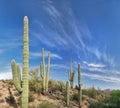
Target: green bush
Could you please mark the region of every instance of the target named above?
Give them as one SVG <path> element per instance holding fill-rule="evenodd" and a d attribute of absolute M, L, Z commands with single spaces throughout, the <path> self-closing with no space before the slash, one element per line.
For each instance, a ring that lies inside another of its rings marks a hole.
<path fill-rule="evenodd" d="M 41 93 L 42 91 L 42 81 L 40 81 L 38 73 L 38 69 L 36 67 L 35 69 L 31 69 L 29 72 L 30 77 L 29 84 L 29 89 L 30 91 L 34 91 L 36 93 Z"/>
<path fill-rule="evenodd" d="M 62 92 L 64 92 L 66 88 L 66 86 L 64 82 L 62 81 L 58 81 L 57 85 L 57 89 L 61 91 Z"/>
<path fill-rule="evenodd" d="M 50 79 L 48 83 L 49 85 L 49 87 L 55 87 L 57 84 L 56 80 L 52 79 Z"/>
<path fill-rule="evenodd" d="M 33 93 L 30 92 L 29 95 L 29 102 L 33 102 L 35 98 L 33 94 Z"/>
<path fill-rule="evenodd" d="M 71 97 L 71 101 L 72 100 L 78 101 L 78 93 L 74 93 Z"/>
<path fill-rule="evenodd" d="M 109 107 L 114 108 L 120 108 L 120 90 L 113 90 L 108 97 L 105 98 L 106 107 L 107 105 L 108 107 L 106 108 L 111 108 Z"/>
<path fill-rule="evenodd" d="M 56 80 L 52 79 L 50 79 L 48 83 L 48 85 L 49 91 L 53 91 L 56 90 L 57 84 Z"/>
<path fill-rule="evenodd" d="M 44 102 L 40 104 L 38 108 L 54 108 L 54 105 L 47 102 Z"/>

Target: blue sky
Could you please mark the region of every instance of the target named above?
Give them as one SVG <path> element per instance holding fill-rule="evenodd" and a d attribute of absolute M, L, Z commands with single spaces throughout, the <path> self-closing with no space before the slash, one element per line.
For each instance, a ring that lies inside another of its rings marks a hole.
<path fill-rule="evenodd" d="M 29 38 L 30 60 L 29 58 L 30 64 L 30 68 L 35 68 L 39 66 L 41 59 L 41 51 L 43 47 L 45 50 L 46 64 L 47 62 L 47 54 L 49 50 L 51 53 L 51 67 L 50 78 L 53 78 L 66 81 L 68 78 L 67 73 L 69 70 L 70 57 L 73 61 L 73 68 L 76 72 L 75 84 L 77 84 L 77 64 L 79 63 L 81 64 L 81 68 L 83 87 L 86 88 L 92 86 L 98 87 L 102 89 L 109 88 L 116 89 L 120 89 L 120 41 L 119 43 L 120 37 L 120 1 L 118 0 L 23 0 L 19 1 L 13 0 L 0 0 L 0 79 L 7 79 L 12 78 L 10 64 L 13 57 L 19 65 L 22 66 L 22 59 L 23 37 L 23 20 L 24 16 L 28 16 L 29 20 Z"/>

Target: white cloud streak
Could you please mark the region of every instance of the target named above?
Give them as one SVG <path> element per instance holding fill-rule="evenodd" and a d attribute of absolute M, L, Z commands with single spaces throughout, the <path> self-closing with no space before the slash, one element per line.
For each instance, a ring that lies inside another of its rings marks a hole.
<path fill-rule="evenodd" d="M 116 84 L 120 83 L 120 78 L 108 76 L 104 76 L 96 74 L 94 74 L 82 73 L 83 76 L 96 80 L 105 81 L 105 82 L 118 83 Z"/>
<path fill-rule="evenodd" d="M 37 52 L 31 52 L 30 54 L 30 58 L 33 58 L 42 57 L 42 53 L 40 52 L 41 53 Z M 56 59 L 60 59 L 61 61 L 62 57 L 60 55 L 53 53 L 51 53 L 50 56 L 51 58 Z M 44 55 L 47 59 L 48 56 L 48 52 L 50 51 L 44 51 Z"/>
<path fill-rule="evenodd" d="M 106 66 L 103 64 L 91 63 L 89 63 L 85 61 L 82 62 L 87 65 L 89 67 L 98 68 L 102 68 Z"/>
<path fill-rule="evenodd" d="M 48 23 L 47 27 L 47 28 L 45 28 L 42 26 L 42 29 L 41 26 L 42 25 L 46 25 L 41 23 L 44 23 L 39 21 L 34 21 L 40 26 L 41 30 L 46 31 L 46 29 L 48 29 L 49 30 L 46 35 L 42 36 L 40 32 L 33 32 L 33 35 L 43 43 L 46 45 L 48 45 L 50 47 L 59 48 L 57 47 L 64 49 L 70 49 L 72 46 L 76 51 L 77 54 L 81 49 L 82 47 L 84 50 L 85 46 L 85 41 L 84 43 L 83 38 L 90 38 L 91 36 L 90 32 L 87 26 L 87 25 L 84 24 L 84 26 L 80 25 L 77 20 L 75 16 L 73 11 L 70 6 L 69 3 L 63 4 L 61 9 L 60 7 L 60 9 L 54 5 L 53 4 L 51 1 L 46 1 L 48 0 L 44 1 L 41 7 L 43 8 L 43 9 L 47 14 L 50 19 L 50 26 Z M 48 36 L 51 35 L 53 36 Z M 67 5 L 67 9 L 66 7 Z M 83 36 L 84 35 L 86 36 Z"/>
<path fill-rule="evenodd" d="M 68 70 L 69 68 L 69 67 L 63 64 L 51 64 L 51 69 L 64 69 Z"/>

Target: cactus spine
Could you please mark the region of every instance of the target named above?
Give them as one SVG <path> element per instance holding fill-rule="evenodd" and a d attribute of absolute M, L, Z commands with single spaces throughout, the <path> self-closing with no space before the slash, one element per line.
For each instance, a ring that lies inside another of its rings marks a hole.
<path fill-rule="evenodd" d="M 78 90 L 78 94 L 79 104 L 79 108 L 82 108 L 82 85 L 81 81 L 80 68 L 80 64 L 78 64 L 78 88 L 79 86 Z"/>
<path fill-rule="evenodd" d="M 43 90 L 43 92 L 47 92 L 48 90 L 48 83 L 50 70 L 50 52 L 48 52 L 48 63 L 47 67 L 45 67 L 45 63 L 44 60 L 45 62 L 44 57 L 44 48 L 42 48 L 42 63 L 40 63 L 40 72 L 42 80 L 43 85 L 42 83 L 43 88 L 42 86 Z"/>
<path fill-rule="evenodd" d="M 22 107 L 23 108 L 28 108 L 28 69 L 29 63 L 28 65 L 29 59 L 29 53 L 28 38 L 28 19 L 26 15 L 24 18 L 24 40 L 23 44 L 24 42 L 23 53 L 23 70 L 22 79 L 22 84 L 21 81 L 20 67 L 16 64 L 15 60 L 12 60 L 11 64 L 13 77 L 14 84 L 19 93 L 21 93 Z"/>
<path fill-rule="evenodd" d="M 70 97 L 69 94 L 69 82 L 67 80 L 66 85 L 66 104 L 68 108 L 69 106 Z"/>
<path fill-rule="evenodd" d="M 72 60 L 71 58 L 70 65 L 70 70 L 68 74 L 68 77 L 70 84 L 71 89 L 73 89 L 74 84 L 75 72 L 72 71 Z"/>

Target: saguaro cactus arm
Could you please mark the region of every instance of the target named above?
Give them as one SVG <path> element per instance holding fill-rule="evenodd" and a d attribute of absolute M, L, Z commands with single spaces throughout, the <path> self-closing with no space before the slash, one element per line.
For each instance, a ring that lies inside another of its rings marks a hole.
<path fill-rule="evenodd" d="M 40 64 L 40 76 L 42 79 L 43 81 L 43 67 L 41 62 Z"/>
<path fill-rule="evenodd" d="M 15 86 L 19 93 L 23 92 L 22 91 L 21 85 L 21 81 L 19 75 L 20 77 L 20 69 L 18 65 L 16 64 L 15 60 L 12 60 L 11 64 L 13 77 L 13 81 Z"/>

